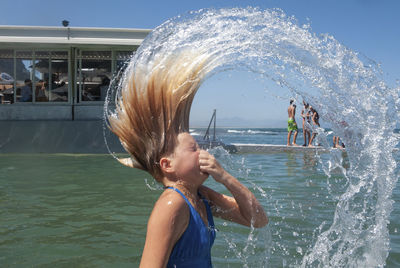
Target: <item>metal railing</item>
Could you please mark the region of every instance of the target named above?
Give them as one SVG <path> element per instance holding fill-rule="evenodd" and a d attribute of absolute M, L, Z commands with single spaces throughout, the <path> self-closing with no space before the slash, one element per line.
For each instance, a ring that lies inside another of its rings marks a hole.
<path fill-rule="evenodd" d="M 213 140 L 212 140 L 213 142 L 216 141 L 216 109 L 214 109 L 213 114 L 212 116 L 206 132 L 203 138 L 203 140 L 205 140 L 210 141 L 210 137 L 209 132 L 210 134 L 210 128 L 213 121 L 214 121 L 213 134 Z"/>

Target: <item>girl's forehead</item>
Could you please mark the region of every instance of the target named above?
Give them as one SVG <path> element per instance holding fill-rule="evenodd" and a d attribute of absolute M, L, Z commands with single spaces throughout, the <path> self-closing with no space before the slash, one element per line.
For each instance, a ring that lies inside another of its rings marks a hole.
<path fill-rule="evenodd" d="M 178 136 L 178 140 L 179 144 L 183 143 L 185 144 L 192 143 L 196 143 L 194 138 L 188 133 L 184 132 L 186 133 L 180 133 Z"/>

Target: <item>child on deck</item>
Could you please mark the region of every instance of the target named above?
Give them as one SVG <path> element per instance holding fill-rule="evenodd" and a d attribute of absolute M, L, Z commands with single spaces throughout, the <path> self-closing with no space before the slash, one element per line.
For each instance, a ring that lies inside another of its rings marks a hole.
<path fill-rule="evenodd" d="M 302 126 L 304 142 L 303 146 L 307 146 L 310 139 L 310 131 L 308 125 L 309 125 L 311 121 L 310 117 L 309 104 L 304 101 L 303 102 L 303 108 L 301 112 L 302 122 Z"/>
<path fill-rule="evenodd" d="M 312 116 L 313 130 L 311 138 L 310 138 L 308 146 L 310 147 L 314 147 L 312 143 L 315 138 L 316 137 L 318 132 L 317 133 L 317 128 L 320 127 L 319 120 L 319 115 L 317 111 L 311 106 L 310 105 L 310 109 Z"/>
<path fill-rule="evenodd" d="M 189 133 L 189 113 L 193 98 L 207 71 L 207 58 L 182 52 L 177 55 L 171 55 L 165 60 L 157 62 L 157 66 L 149 72 L 148 66 L 139 65 L 127 69 L 126 78 L 121 87 L 121 95 L 117 100 L 115 114 L 108 117 L 110 129 L 118 136 L 122 144 L 131 157 L 119 161 L 126 165 L 147 171 L 164 186 L 164 190 L 155 204 L 147 225 L 146 240 L 141 260 L 140 267 L 211 267 L 211 249 L 216 235 L 213 218 L 215 216 L 247 226 L 262 227 L 268 223 L 268 219 L 262 207 L 254 195 L 235 178 L 225 171 L 214 157 L 206 151 L 200 149 L 194 138 Z M 203 185 L 210 174 L 216 182 L 223 184 L 231 193 L 232 197 L 217 192 Z"/>

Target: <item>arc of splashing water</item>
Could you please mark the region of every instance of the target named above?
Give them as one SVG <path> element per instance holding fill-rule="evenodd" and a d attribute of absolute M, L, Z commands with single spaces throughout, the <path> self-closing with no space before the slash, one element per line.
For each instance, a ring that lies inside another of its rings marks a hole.
<path fill-rule="evenodd" d="M 361 57 L 358 54 L 342 45 L 329 35 L 317 36 L 311 32 L 310 25 L 299 26 L 293 17 L 288 17 L 279 9 L 263 10 L 255 8 L 237 9 L 202 10 L 168 20 L 153 31 L 144 41 L 131 60 L 128 69 L 140 67 L 150 72 L 155 68 L 154 61 L 163 64 L 163 59 L 185 49 L 195 50 L 198 55 L 208 55 L 212 59 L 207 66 L 208 77 L 227 69 L 243 69 L 259 73 L 266 79 L 273 81 L 305 99 L 320 111 L 321 118 L 331 124 L 333 131 L 339 135 L 345 143 L 350 161 L 350 170 L 345 175 L 348 181 L 348 186 L 345 192 L 339 199 L 332 225 L 317 237 L 315 244 L 303 258 L 303 266 L 313 265 L 322 266 L 383 266 L 388 255 L 389 241 L 387 226 L 392 206 L 391 195 L 398 176 L 392 152 L 399 140 L 392 134 L 395 124 L 399 117 L 399 101 L 395 101 L 400 88 L 389 88 L 380 77 L 379 68 L 373 61 Z M 117 91 L 108 93 L 118 95 L 124 80 L 123 78 Z M 347 251 L 360 253 L 352 257 Z M 106 115 L 113 113 L 106 107 Z"/>

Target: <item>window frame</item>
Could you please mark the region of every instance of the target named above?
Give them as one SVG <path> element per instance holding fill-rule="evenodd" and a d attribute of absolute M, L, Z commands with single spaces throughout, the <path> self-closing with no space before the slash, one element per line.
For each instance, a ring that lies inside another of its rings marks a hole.
<path fill-rule="evenodd" d="M 14 94 L 13 98 L 14 102 L 13 105 L 28 105 L 32 104 L 41 105 L 55 105 L 53 104 L 62 105 L 68 105 L 72 104 L 72 87 L 71 62 L 71 49 L 65 48 L 32 48 L 30 49 L 18 48 L 13 49 L 14 67 L 13 73 L 14 81 L 13 85 L 14 89 Z M 32 70 L 33 76 L 31 80 L 33 85 L 36 85 L 36 79 L 35 75 L 36 67 L 35 69 L 36 57 L 36 52 L 49 52 L 49 77 L 50 95 L 51 93 L 51 80 L 52 78 L 50 74 L 52 73 L 52 52 L 67 52 L 67 58 L 66 58 L 68 66 L 68 96 L 67 101 L 54 101 L 40 102 L 36 102 L 36 90 L 32 89 L 32 102 L 17 102 L 17 89 L 16 85 L 17 81 L 16 72 L 17 72 L 16 68 L 17 62 L 17 52 L 23 51 L 31 51 L 32 60 Z"/>
<path fill-rule="evenodd" d="M 83 101 L 82 96 L 78 93 L 81 85 L 78 85 L 78 82 L 81 77 L 81 70 L 77 68 L 82 65 L 82 51 L 111 51 L 111 83 L 115 76 L 117 71 L 117 63 L 120 59 L 117 58 L 119 52 L 124 52 L 133 55 L 137 50 L 139 46 L 135 45 L 129 46 L 86 46 L 74 45 L 68 46 L 52 47 L 47 44 L 47 45 L 39 47 L 34 45 L 33 47 L 18 46 L 14 47 L 8 46 L 0 47 L 1 50 L 11 50 L 12 52 L 13 71 L 12 75 L 14 79 L 12 84 L 14 89 L 13 96 L 13 101 L 12 105 L 92 105 L 101 105 L 105 102 L 101 100 L 89 101 Z M 51 89 L 52 57 L 52 52 L 67 52 L 68 76 L 68 97 L 67 101 L 52 101 L 40 102 L 36 101 L 36 90 L 33 89 L 37 81 L 35 71 L 36 73 L 36 67 L 35 65 L 37 58 L 36 52 L 49 52 L 49 79 L 50 87 Z M 32 102 L 17 102 L 17 81 L 16 77 L 17 69 L 17 53 L 23 51 L 31 53 L 32 67 Z"/>
<path fill-rule="evenodd" d="M 110 80 L 112 81 L 116 75 L 117 67 L 117 52 L 131 52 L 131 55 L 137 51 L 137 47 L 127 48 L 106 48 L 102 47 L 96 48 L 89 48 L 83 47 L 81 48 L 77 47 L 75 53 L 76 56 L 74 62 L 75 74 L 75 93 L 74 91 L 76 97 L 74 103 L 77 104 L 81 103 L 86 105 L 91 104 L 97 105 L 105 102 L 101 100 L 88 101 L 82 100 L 81 88 L 81 84 L 78 85 L 78 81 L 82 81 L 81 73 L 82 74 L 80 66 L 82 66 L 82 51 L 111 51 L 111 76 Z"/>

